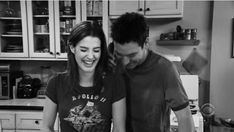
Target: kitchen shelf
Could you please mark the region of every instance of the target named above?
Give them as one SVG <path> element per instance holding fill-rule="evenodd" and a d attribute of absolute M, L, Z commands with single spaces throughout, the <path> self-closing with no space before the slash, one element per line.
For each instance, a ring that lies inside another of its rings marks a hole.
<path fill-rule="evenodd" d="M 22 37 L 22 35 L 18 34 L 20 35 L 7 35 L 4 34 L 0 36 L 3 37 Z"/>
<path fill-rule="evenodd" d="M 200 41 L 201 40 L 157 40 L 157 45 L 166 46 L 192 46 L 199 45 Z"/>
<path fill-rule="evenodd" d="M 50 16 L 48 15 L 33 15 L 33 17 L 38 18 L 48 18 Z"/>
<path fill-rule="evenodd" d="M 0 20 L 21 20 L 21 18 L 19 17 L 0 17 Z"/>
<path fill-rule="evenodd" d="M 38 35 L 49 35 L 49 32 L 44 32 L 46 33 L 40 32 L 36 32 L 33 34 Z"/>
<path fill-rule="evenodd" d="M 74 15 L 63 15 L 59 17 L 62 18 L 74 18 L 75 20 L 76 16 Z"/>

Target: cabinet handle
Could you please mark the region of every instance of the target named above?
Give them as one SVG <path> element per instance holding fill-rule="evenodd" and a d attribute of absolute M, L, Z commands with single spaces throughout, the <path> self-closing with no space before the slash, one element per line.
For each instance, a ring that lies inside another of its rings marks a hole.
<path fill-rule="evenodd" d="M 145 12 L 146 11 L 150 11 L 150 8 L 146 8 Z"/>
<path fill-rule="evenodd" d="M 36 119 L 35 124 L 39 124 L 39 121 L 37 120 Z"/>
<path fill-rule="evenodd" d="M 143 11 L 143 9 L 141 8 L 139 8 L 138 11 Z"/>
<path fill-rule="evenodd" d="M 56 55 L 60 55 L 60 53 L 58 52 L 56 52 Z"/>
<path fill-rule="evenodd" d="M 51 52 L 49 52 L 52 56 L 54 53 L 50 51 Z"/>

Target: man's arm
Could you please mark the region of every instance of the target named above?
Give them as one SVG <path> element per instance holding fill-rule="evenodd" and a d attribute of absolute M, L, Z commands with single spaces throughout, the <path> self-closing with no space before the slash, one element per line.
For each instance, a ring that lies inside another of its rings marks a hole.
<path fill-rule="evenodd" d="M 194 122 L 188 105 L 186 108 L 176 111 L 174 111 L 175 114 L 177 118 L 179 127 L 179 132 L 195 132 L 195 129 Z"/>

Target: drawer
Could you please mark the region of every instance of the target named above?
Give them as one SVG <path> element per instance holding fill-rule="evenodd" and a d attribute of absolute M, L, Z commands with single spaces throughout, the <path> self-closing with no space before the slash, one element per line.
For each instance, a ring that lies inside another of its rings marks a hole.
<path fill-rule="evenodd" d="M 15 114 L 13 113 L 0 113 L 0 121 L 2 129 L 15 129 Z"/>
<path fill-rule="evenodd" d="M 15 130 L 2 130 L 2 132 L 15 132 Z"/>
<path fill-rule="evenodd" d="M 40 130 L 42 123 L 43 113 L 41 112 L 30 112 L 26 113 L 17 113 L 16 116 L 16 129 L 27 129 L 36 130 Z"/>
<path fill-rule="evenodd" d="M 40 130 L 42 126 L 43 112 L 28 112 L 26 113 L 17 113 L 16 116 L 16 129 L 18 130 L 22 130 L 24 131 L 29 130 L 33 131 L 31 130 Z M 59 130 L 59 120 L 58 115 L 55 121 L 54 128 L 55 131 Z"/>

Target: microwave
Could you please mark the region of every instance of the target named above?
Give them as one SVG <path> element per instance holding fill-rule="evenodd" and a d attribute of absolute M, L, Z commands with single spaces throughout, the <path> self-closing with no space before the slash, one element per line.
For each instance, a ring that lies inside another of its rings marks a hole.
<path fill-rule="evenodd" d="M 8 65 L 0 65 L 0 99 L 9 99 L 10 97 L 10 66 Z"/>

